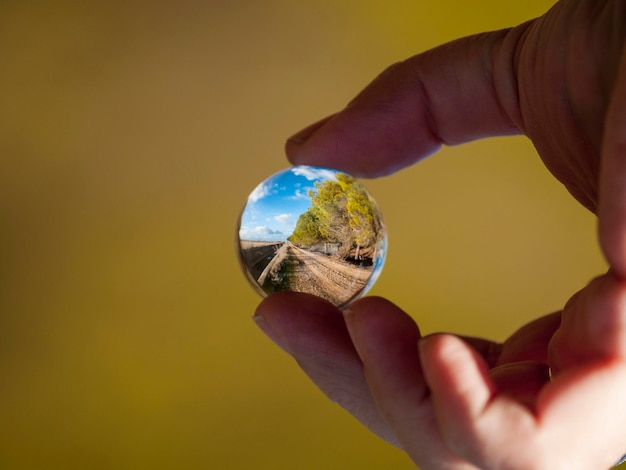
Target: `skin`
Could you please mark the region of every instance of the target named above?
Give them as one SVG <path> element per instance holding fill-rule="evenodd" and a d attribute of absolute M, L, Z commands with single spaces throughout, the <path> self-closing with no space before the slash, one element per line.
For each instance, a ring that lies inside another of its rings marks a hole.
<path fill-rule="evenodd" d="M 360 299 L 343 312 L 322 300 L 305 294 L 284 292 L 269 297 L 260 304 L 254 317 L 260 328 L 295 360 L 314 383 L 332 400 L 340 404 L 376 434 L 403 449 L 421 469 L 605 469 L 626 452 L 626 265 L 626 62 L 622 53 L 626 31 L 626 3 L 620 0 L 562 0 L 541 18 L 511 29 L 477 35 L 446 44 L 389 67 L 341 111 L 301 131 L 288 141 L 286 148 L 291 163 L 333 167 L 363 177 L 385 176 L 415 163 L 440 147 L 496 135 L 525 134 L 534 144 L 547 169 L 567 188 L 574 198 L 598 216 L 599 242 L 611 269 L 569 299 L 563 310 L 527 323 L 502 344 L 480 339 L 441 334 L 422 338 L 415 320 L 389 301 L 374 297 Z"/>

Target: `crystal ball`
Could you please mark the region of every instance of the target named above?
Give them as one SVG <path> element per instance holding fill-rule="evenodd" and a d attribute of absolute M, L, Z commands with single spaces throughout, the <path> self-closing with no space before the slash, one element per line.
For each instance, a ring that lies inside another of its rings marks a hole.
<path fill-rule="evenodd" d="M 237 234 L 237 250 L 243 271 L 255 290 L 263 296 L 282 291 L 292 291 L 312 294 L 325 299 L 339 307 L 343 307 L 365 294 L 373 285 L 381 273 L 387 252 L 387 233 L 379 207 L 365 187 L 351 175 L 331 169 L 307 166 L 294 166 L 271 176 L 257 186 L 250 194 L 239 219 Z"/>

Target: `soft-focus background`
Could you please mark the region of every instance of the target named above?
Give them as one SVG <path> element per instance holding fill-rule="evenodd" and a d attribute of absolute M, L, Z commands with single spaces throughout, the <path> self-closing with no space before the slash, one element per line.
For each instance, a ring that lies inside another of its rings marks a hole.
<path fill-rule="evenodd" d="M 378 440 L 314 389 L 293 363 L 257 330 L 250 319 L 258 299 L 240 272 L 234 252 L 235 221 L 251 188 L 285 165 L 283 140 L 300 128 L 340 108 L 386 65 L 458 36 L 517 24 L 543 13 L 552 1 L 448 0 L 336 1 L 232 0 L 46 2 L 2 0 L 0 10 L 0 469 L 344 469 L 414 468 L 402 453 Z M 391 237 L 387 265 L 373 293 L 389 297 L 412 314 L 426 333 L 441 330 L 503 338 L 524 321 L 560 308 L 569 296 L 606 267 L 596 246 L 595 221 L 543 169 L 531 145 L 522 138 L 500 138 L 448 149 L 395 177 L 365 182 L 383 208 Z"/>

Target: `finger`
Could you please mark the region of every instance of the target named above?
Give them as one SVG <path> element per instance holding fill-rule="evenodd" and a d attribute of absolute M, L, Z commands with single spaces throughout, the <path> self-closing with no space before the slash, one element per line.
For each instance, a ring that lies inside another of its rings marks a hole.
<path fill-rule="evenodd" d="M 485 361 L 474 349 L 459 338 L 451 335 L 435 335 L 420 341 L 420 350 L 424 374 L 431 391 L 434 410 L 444 441 L 456 453 L 481 468 L 532 468 L 528 466 L 509 466 L 513 458 L 522 459 L 510 438 L 514 436 L 520 440 L 527 436 L 535 434 L 534 420 L 527 408 L 503 395 L 497 395 L 496 384 L 491 380 Z M 523 374 L 528 378 L 532 374 Z M 507 436 L 510 442 L 506 446 Z"/>
<path fill-rule="evenodd" d="M 481 356 L 482 356 L 486 363 L 490 367 L 494 367 L 497 363 L 502 353 L 503 345 L 499 343 L 489 340 L 483 338 L 466 336 L 459 336 L 469 345 Z"/>
<path fill-rule="evenodd" d="M 458 338 L 446 335 L 438 335 L 422 341 L 420 345 L 425 376 L 432 393 L 432 400 L 437 419 L 447 444 L 457 453 L 482 468 L 608 468 L 626 448 L 623 426 L 626 415 L 626 403 L 621 399 L 626 383 L 626 366 L 623 361 L 601 361 L 570 370 L 542 389 L 534 412 L 507 396 L 507 390 L 499 387 L 489 379 L 484 361 L 475 351 Z M 522 375 L 532 380 L 534 362 L 515 364 L 517 368 L 531 366 L 525 371 L 516 371 L 513 375 L 523 386 Z"/>
<path fill-rule="evenodd" d="M 377 176 L 388 174 L 411 164 L 435 151 L 443 144 L 452 145 L 487 136 L 514 134 L 523 131 L 519 114 L 515 65 L 516 46 L 529 25 L 525 24 L 517 28 L 468 37 L 439 47 L 388 68 L 340 112 L 307 128 L 288 140 L 286 150 L 291 163 L 333 167 L 350 172 L 357 176 Z"/>
<path fill-rule="evenodd" d="M 609 273 L 592 280 L 589 285 L 572 297 L 563 311 L 561 325 L 550 345 L 550 362 L 553 373 L 553 383 L 540 394 L 537 406 L 538 414 L 543 424 L 562 430 L 564 421 L 569 423 L 568 430 L 583 430 L 568 436 L 569 447 L 583 447 L 590 450 L 589 463 L 581 462 L 582 468 L 600 467 L 604 461 L 606 469 L 626 448 L 626 442 L 623 431 L 623 424 L 626 419 L 626 405 L 623 399 L 623 391 L 626 387 L 626 282 Z"/>
<path fill-rule="evenodd" d="M 554 454 L 562 456 L 561 468 L 610 468 L 626 450 L 626 436 L 624 432 L 624 423 L 626 419 L 626 403 L 623 398 L 626 387 L 626 366 L 624 361 L 613 361 L 600 361 L 571 369 L 558 376 L 540 395 L 537 407 L 539 419 L 544 429 L 552 431 L 543 434 L 552 440 L 548 445 Z M 586 449 L 576 457 L 576 462 L 572 462 L 568 466 L 567 457 L 573 455 L 572 449 Z M 544 468 L 558 468 L 554 466 Z"/>
<path fill-rule="evenodd" d="M 394 431 L 403 448 L 421 468 L 453 468 L 466 468 L 461 460 L 444 446 L 437 430 L 429 398 L 429 393 L 422 375 L 418 353 L 419 329 L 413 320 L 396 306 L 381 298 L 372 297 L 358 301 L 351 305 L 346 317 L 346 324 L 358 352 L 364 365 L 366 377 L 380 413 Z"/>
<path fill-rule="evenodd" d="M 511 335 L 506 341 L 497 362 L 497 365 L 515 362 L 526 361 L 548 362 L 548 345 L 555 332 L 559 327 L 561 319 L 561 312 L 557 312 L 552 314 L 541 317 L 523 326 Z"/>
<path fill-rule="evenodd" d="M 555 376 L 562 370 L 575 367 L 590 362 L 617 359 L 626 360 L 626 282 L 609 273 L 593 280 L 567 303 L 561 316 L 561 324 L 549 345 L 550 365 Z"/>
<path fill-rule="evenodd" d="M 333 401 L 337 403 L 354 416 L 373 432 L 390 443 L 397 445 L 397 441 L 387 425 L 379 416 L 364 376 L 362 364 L 353 346 L 341 312 L 328 302 L 310 295 L 282 291 L 263 300 L 256 310 L 254 319 L 259 327 L 280 347 L 293 357 L 302 369 L 321 390 Z"/>
<path fill-rule="evenodd" d="M 451 335 L 439 334 L 427 338 L 420 342 L 420 351 L 422 358 L 422 365 L 425 377 L 432 394 L 432 400 L 444 434 L 453 442 L 457 441 L 455 435 L 461 428 L 457 423 L 462 423 L 468 428 L 473 421 L 481 415 L 491 399 L 495 394 L 495 386 L 489 378 L 487 365 L 479 355 L 459 338 Z M 450 426 L 451 422 L 458 425 Z"/>
<path fill-rule="evenodd" d="M 461 336 L 464 341 L 475 349 L 484 359 L 489 368 L 514 362 L 531 361 L 546 363 L 548 362 L 547 352 L 550 341 L 560 324 L 561 311 L 537 319 L 523 326 L 511 335 L 504 344 L 498 343 L 481 338 Z"/>
<path fill-rule="evenodd" d="M 602 161 L 600 173 L 600 187 L 598 216 L 600 241 L 606 257 L 612 267 L 622 278 L 626 278 L 626 49 L 622 54 L 618 74 L 606 118 L 602 152 Z"/>
<path fill-rule="evenodd" d="M 516 362 L 500 365 L 490 371 L 490 377 L 493 382 L 498 393 L 510 397 L 516 402 L 526 407 L 529 411 L 534 412 L 536 408 L 537 397 L 542 388 L 549 382 L 550 378 L 549 368 L 546 363 L 539 362 L 532 360 L 526 360 L 524 361 Z"/>

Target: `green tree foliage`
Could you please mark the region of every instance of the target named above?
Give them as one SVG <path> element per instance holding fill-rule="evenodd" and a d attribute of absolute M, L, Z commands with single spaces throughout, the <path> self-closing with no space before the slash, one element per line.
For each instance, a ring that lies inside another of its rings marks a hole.
<path fill-rule="evenodd" d="M 380 228 L 380 224 L 373 203 L 359 183 L 349 175 L 338 173 L 336 181 L 330 180 L 322 182 L 317 182 L 315 190 L 310 190 L 311 206 L 308 210 L 300 216 L 293 233 L 289 238 L 291 242 L 302 245 L 312 245 L 324 243 L 336 243 L 340 246 L 339 255 L 345 257 L 349 256 L 351 250 L 355 249 L 357 259 L 362 248 L 367 248 L 375 244 Z"/>
<path fill-rule="evenodd" d="M 291 242 L 302 245 L 313 245 L 322 241 L 323 237 L 319 230 L 319 221 L 315 214 L 310 209 L 308 211 L 300 215 L 293 233 L 288 239 Z"/>

